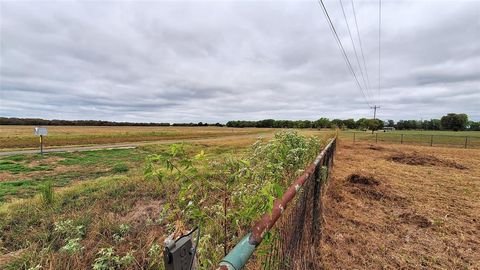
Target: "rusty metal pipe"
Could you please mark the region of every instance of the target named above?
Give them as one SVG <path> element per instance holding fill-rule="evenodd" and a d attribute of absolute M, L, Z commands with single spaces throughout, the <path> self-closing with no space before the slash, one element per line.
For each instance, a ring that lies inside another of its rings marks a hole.
<path fill-rule="evenodd" d="M 222 260 L 218 268 L 220 270 L 232 269 L 239 270 L 243 268 L 256 247 L 260 244 L 267 232 L 271 229 L 300 189 L 301 189 L 305 182 L 323 162 L 326 155 L 336 144 L 336 138 L 333 138 L 321 152 L 314 161 L 305 171 L 302 175 L 295 180 L 293 184 L 289 186 L 281 198 L 276 199 L 271 213 L 266 213 L 256 222 L 251 231 L 251 233 L 247 234 Z"/>

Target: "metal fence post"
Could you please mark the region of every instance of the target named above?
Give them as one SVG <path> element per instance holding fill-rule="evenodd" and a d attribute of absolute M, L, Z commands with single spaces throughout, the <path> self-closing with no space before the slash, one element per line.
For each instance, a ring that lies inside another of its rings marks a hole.
<path fill-rule="evenodd" d="M 43 135 L 40 135 L 40 152 L 43 157 Z"/>
<path fill-rule="evenodd" d="M 433 135 L 431 135 L 430 146 L 433 146 Z"/>
<path fill-rule="evenodd" d="M 401 134 L 401 144 L 403 144 L 403 134 Z"/>
<path fill-rule="evenodd" d="M 465 145 L 464 147 L 466 150 L 468 142 L 468 137 L 465 137 Z"/>

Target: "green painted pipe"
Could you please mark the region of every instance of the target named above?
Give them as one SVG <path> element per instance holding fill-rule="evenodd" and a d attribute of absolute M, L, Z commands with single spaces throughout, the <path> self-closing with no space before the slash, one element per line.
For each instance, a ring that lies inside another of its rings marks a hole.
<path fill-rule="evenodd" d="M 240 242 L 224 257 L 220 263 L 220 268 L 225 269 L 223 266 L 230 270 L 239 270 L 244 267 L 255 250 L 256 246 L 249 243 L 249 240 L 251 233 L 246 234 Z"/>

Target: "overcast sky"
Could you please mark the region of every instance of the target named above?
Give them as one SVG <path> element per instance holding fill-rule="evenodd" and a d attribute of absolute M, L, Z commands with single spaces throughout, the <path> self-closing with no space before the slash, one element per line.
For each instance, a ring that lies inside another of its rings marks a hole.
<path fill-rule="evenodd" d="M 355 9 L 366 63 L 365 82 L 368 74 L 370 88 L 366 101 L 348 69 L 317 1 L 195 1 L 191 2 L 165 1 L 0 1 L 1 40 L 0 69 L 0 117 L 34 117 L 50 119 L 95 119 L 119 121 L 188 122 L 225 122 L 229 120 L 287 119 L 350 118 L 372 117 L 368 103 L 381 105 L 377 116 L 383 119 L 424 119 L 437 118 L 448 112 L 464 112 L 475 120 L 480 120 L 480 1 L 382 1 L 382 42 L 381 89 L 378 93 L 378 1 L 355 1 Z M 363 80 L 355 57 L 339 1 L 333 0 L 325 3 L 361 84 Z M 342 0 L 361 63 L 362 59 L 350 0 Z"/>

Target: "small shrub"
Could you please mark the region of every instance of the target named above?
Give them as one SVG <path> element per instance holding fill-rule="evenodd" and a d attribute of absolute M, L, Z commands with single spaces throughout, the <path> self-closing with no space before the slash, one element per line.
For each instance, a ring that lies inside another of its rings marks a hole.
<path fill-rule="evenodd" d="M 118 232 L 113 235 L 114 241 L 116 242 L 120 242 L 124 241 L 124 238 L 130 229 L 130 226 L 127 224 L 121 224 L 118 229 Z"/>
<path fill-rule="evenodd" d="M 149 264 L 149 268 L 154 268 L 155 266 L 158 270 L 158 268 L 163 263 L 162 256 L 163 249 L 162 246 L 156 243 L 154 243 L 151 247 L 148 252 Z"/>
<path fill-rule="evenodd" d="M 93 270 L 101 270 L 122 269 L 127 267 L 134 262 L 134 258 L 131 253 L 127 253 L 126 255 L 121 257 L 115 254 L 113 247 L 103 248 L 98 252 L 98 256 L 95 260 L 92 266 Z"/>
<path fill-rule="evenodd" d="M 117 165 L 116 163 L 112 169 L 112 172 L 117 173 L 124 173 L 129 171 L 129 169 L 127 165 L 123 163 L 118 163 Z"/>
<path fill-rule="evenodd" d="M 66 245 L 61 248 L 61 251 L 65 252 L 71 255 L 80 251 L 84 249 L 84 248 L 80 243 L 81 238 L 73 238 L 75 239 L 70 239 L 68 240 Z"/>
<path fill-rule="evenodd" d="M 69 239 L 81 238 L 84 234 L 84 226 L 82 225 L 75 225 L 72 220 L 63 220 L 65 221 L 60 221 L 55 223 L 54 226 L 54 232 L 62 238 Z"/>
<path fill-rule="evenodd" d="M 45 205 L 51 205 L 54 201 L 54 192 L 52 184 L 49 180 L 47 183 L 40 187 L 41 194 L 42 196 L 42 200 Z"/>

